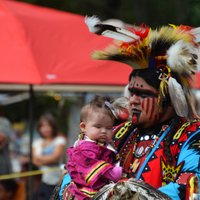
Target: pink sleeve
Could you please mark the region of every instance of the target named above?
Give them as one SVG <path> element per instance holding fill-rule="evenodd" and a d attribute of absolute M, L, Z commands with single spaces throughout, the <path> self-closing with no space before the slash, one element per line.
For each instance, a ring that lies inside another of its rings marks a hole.
<path fill-rule="evenodd" d="M 109 170 L 105 173 L 104 174 L 105 177 L 110 180 L 116 182 L 121 178 L 122 174 L 122 167 L 115 167 Z"/>

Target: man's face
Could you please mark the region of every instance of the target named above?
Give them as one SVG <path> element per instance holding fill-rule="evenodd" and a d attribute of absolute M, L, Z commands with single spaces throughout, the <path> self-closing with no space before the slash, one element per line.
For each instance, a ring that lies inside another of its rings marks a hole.
<path fill-rule="evenodd" d="M 143 78 L 136 76 L 137 77 L 132 77 L 132 78 L 129 84 L 129 90 L 131 95 L 129 101 L 130 99 L 130 104 L 132 112 L 132 119 L 133 123 L 142 127 L 142 128 L 146 128 L 150 127 L 159 121 L 159 117 L 158 96 L 158 92 L 155 88 L 148 84 L 147 83 Z"/>

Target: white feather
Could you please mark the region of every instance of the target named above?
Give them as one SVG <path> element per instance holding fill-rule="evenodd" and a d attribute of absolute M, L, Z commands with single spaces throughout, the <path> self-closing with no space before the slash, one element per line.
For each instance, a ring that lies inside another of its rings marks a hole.
<path fill-rule="evenodd" d="M 101 23 L 100 19 L 98 17 L 94 16 L 90 17 L 86 16 L 85 19 L 85 23 L 87 24 L 89 31 L 94 33 L 100 29 L 94 26 L 98 25 L 97 24 Z"/>
<path fill-rule="evenodd" d="M 190 30 L 190 33 L 195 36 L 195 40 L 197 43 L 200 42 L 200 27 L 196 28 L 194 28 Z"/>
<path fill-rule="evenodd" d="M 171 101 L 172 104 L 178 116 L 185 117 L 189 116 L 188 115 L 189 110 L 186 97 L 182 87 L 174 78 L 170 77 L 168 81 L 168 88 Z"/>
<path fill-rule="evenodd" d="M 194 56 L 196 53 L 194 46 L 190 45 L 192 44 L 187 43 L 182 40 L 180 40 L 177 42 L 168 49 L 167 54 L 167 63 L 168 65 L 172 70 L 173 71 L 180 73 L 190 74 L 194 72 L 195 72 L 197 65 L 195 62 L 192 62 L 195 60 Z"/>
<path fill-rule="evenodd" d="M 200 46 L 197 50 L 197 57 L 198 55 L 197 62 L 197 71 L 200 72 Z"/>
<path fill-rule="evenodd" d="M 131 42 L 140 39 L 140 37 L 132 32 L 126 29 L 127 28 L 118 27 L 113 24 L 112 25 L 112 20 L 110 23 L 106 22 L 105 23 L 101 22 L 99 18 L 95 16 L 91 16 L 93 17 L 86 17 L 85 19 L 85 23 L 86 23 L 88 27 L 90 32 L 96 33 L 102 30 L 102 31 L 101 35 L 114 39 L 125 42 Z"/>
<path fill-rule="evenodd" d="M 125 42 L 130 42 L 134 41 L 132 37 L 131 39 L 130 37 L 120 33 L 121 32 L 116 32 L 108 30 L 107 30 L 103 32 L 102 31 L 102 35 L 113 39 Z"/>

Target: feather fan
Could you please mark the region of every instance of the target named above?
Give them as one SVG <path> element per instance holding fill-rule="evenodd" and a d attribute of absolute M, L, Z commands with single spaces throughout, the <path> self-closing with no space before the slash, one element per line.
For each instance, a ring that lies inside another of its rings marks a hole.
<path fill-rule="evenodd" d="M 115 183 L 112 182 L 106 185 L 102 188 L 97 193 L 93 198 L 95 200 L 147 200 L 145 199 L 152 200 L 158 199 L 161 200 L 168 200 L 172 199 L 165 194 L 154 188 L 148 184 L 140 180 L 139 181 L 132 178 L 131 178 L 127 180 L 125 179 Z"/>

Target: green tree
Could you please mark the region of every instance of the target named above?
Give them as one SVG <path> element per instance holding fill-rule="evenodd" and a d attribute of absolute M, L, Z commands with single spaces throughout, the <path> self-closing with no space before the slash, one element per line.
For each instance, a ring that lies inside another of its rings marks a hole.
<path fill-rule="evenodd" d="M 111 18 L 117 18 L 122 20 L 128 23 L 137 24 L 145 23 L 151 26 L 156 26 L 170 23 L 175 24 L 185 24 L 193 26 L 199 26 L 200 12 L 200 0 L 170 0 L 166 1 L 160 0 L 161 1 L 155 0 L 100 0 L 96 1 L 92 0 L 39 0 L 20 0 L 22 1 L 43 6 L 84 15 L 97 15 L 103 20 Z"/>

